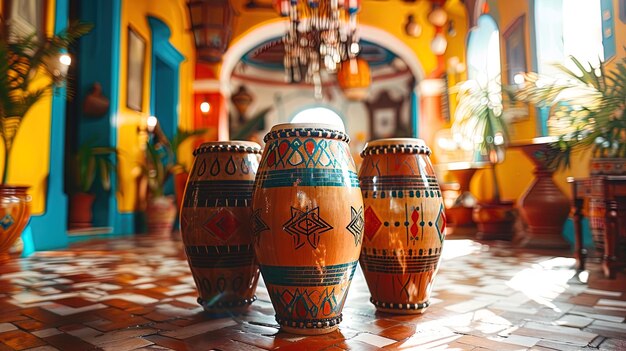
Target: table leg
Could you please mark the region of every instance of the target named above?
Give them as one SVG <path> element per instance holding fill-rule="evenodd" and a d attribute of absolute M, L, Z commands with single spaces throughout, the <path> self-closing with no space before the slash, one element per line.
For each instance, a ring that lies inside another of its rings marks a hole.
<path fill-rule="evenodd" d="M 583 199 L 579 198 L 575 198 L 574 201 L 573 217 L 574 223 L 574 239 L 575 251 L 574 253 L 576 261 L 576 268 L 579 272 L 585 270 L 585 261 L 587 253 L 583 243 L 582 222 L 583 214 L 582 210 L 583 204 Z"/>
<path fill-rule="evenodd" d="M 618 206 L 617 201 L 607 201 L 606 205 L 605 226 L 605 238 L 604 236 L 605 249 L 602 266 L 605 276 L 610 279 L 615 279 L 616 275 L 615 266 L 617 262 L 616 249 L 618 230 Z"/>

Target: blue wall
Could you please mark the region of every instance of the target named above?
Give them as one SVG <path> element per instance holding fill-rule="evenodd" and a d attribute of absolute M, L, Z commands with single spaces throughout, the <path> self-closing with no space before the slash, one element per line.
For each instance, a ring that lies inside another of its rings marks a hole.
<path fill-rule="evenodd" d="M 52 97 L 51 118 L 50 160 L 49 175 L 47 181 L 46 208 L 43 215 L 32 217 L 28 228 L 24 231 L 23 238 L 25 245 L 24 254 L 27 255 L 34 250 L 42 250 L 66 247 L 68 242 L 67 235 L 67 198 L 64 192 L 64 166 L 66 103 L 66 89 L 62 87 L 57 89 Z M 69 0 L 56 0 L 55 7 L 54 32 L 58 33 L 68 26 Z"/>

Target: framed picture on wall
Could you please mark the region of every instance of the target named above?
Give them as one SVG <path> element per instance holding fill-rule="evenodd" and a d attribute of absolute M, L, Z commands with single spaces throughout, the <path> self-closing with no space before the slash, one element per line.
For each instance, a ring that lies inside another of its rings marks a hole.
<path fill-rule="evenodd" d="M 128 28 L 128 46 L 127 69 L 127 82 L 126 86 L 127 90 L 127 99 L 126 104 L 128 108 L 136 111 L 141 112 L 143 103 L 143 86 L 145 65 L 146 45 L 145 39 L 130 26 Z"/>
<path fill-rule="evenodd" d="M 43 36 L 44 16 L 44 0 L 12 0 L 9 5 L 10 9 L 9 21 L 10 27 L 10 33 L 12 36 L 25 37 L 34 33 L 40 40 Z"/>
<path fill-rule="evenodd" d="M 507 83 L 511 85 L 515 84 L 515 76 L 520 73 L 527 71 L 525 41 L 525 15 L 522 15 L 515 20 L 503 34 L 504 41 L 506 46 L 506 65 Z"/>

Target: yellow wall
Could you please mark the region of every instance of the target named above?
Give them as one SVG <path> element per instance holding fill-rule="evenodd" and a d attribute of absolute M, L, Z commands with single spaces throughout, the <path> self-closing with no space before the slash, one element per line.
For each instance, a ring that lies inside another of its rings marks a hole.
<path fill-rule="evenodd" d="M 14 141 L 10 158 L 7 183 L 10 184 L 30 186 L 29 193 L 32 197 L 31 210 L 33 214 L 38 215 L 45 212 L 46 181 L 49 170 L 50 142 L 51 114 L 51 94 L 48 94 L 33 106 L 24 118 Z M 53 34 L 55 1 L 47 1 L 46 22 L 46 32 L 48 36 Z M 0 157 L 0 164 L 4 168 L 4 151 Z M 43 79 L 37 83 L 46 84 Z"/>
<path fill-rule="evenodd" d="M 189 30 L 190 26 L 188 20 L 186 0 L 166 1 L 134 0 L 124 0 L 122 4 L 120 62 L 120 104 L 117 117 L 118 125 L 118 148 L 121 154 L 120 167 L 120 181 L 123 192 L 118 199 L 119 208 L 121 212 L 133 211 L 136 198 L 137 189 L 135 181 L 139 171 L 139 165 L 143 163 L 146 134 L 137 132 L 139 126 L 145 129 L 146 119 L 149 115 L 151 64 L 150 57 L 151 49 L 151 32 L 146 16 L 152 16 L 161 20 L 168 25 L 172 34 L 169 42 L 181 53 L 186 57 L 180 67 L 180 80 L 179 113 L 180 126 L 184 129 L 190 128 L 192 121 L 192 85 L 194 73 L 195 57 L 193 38 Z M 147 41 L 146 56 L 146 65 L 144 76 L 143 112 L 138 112 L 127 108 L 125 103 L 127 94 L 125 85 L 127 74 L 127 38 L 129 25 Z"/>

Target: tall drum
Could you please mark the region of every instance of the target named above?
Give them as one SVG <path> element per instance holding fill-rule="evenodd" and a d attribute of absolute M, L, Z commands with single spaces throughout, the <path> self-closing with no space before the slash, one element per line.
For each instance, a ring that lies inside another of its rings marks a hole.
<path fill-rule="evenodd" d="M 189 265 L 199 294 L 198 302 L 209 312 L 215 313 L 245 308 L 256 299 L 255 292 L 258 280 L 259 270 L 255 261 L 250 220 L 252 213 L 251 200 L 254 181 L 261 152 L 261 147 L 257 143 L 238 141 L 206 142 L 194 151 L 195 160 L 186 187 L 180 216 L 181 232 Z"/>
<path fill-rule="evenodd" d="M 357 263 L 362 242 L 363 218 L 363 204 L 354 162 L 349 151 L 347 135 L 329 125 L 311 124 L 281 124 L 273 127 L 265 138 L 266 146 L 259 168 L 253 198 L 253 224 L 256 235 L 255 248 L 260 268 L 276 313 L 276 319 L 284 331 L 308 335 L 328 333 L 336 329 L 342 317 L 341 313 Z"/>
<path fill-rule="evenodd" d="M 359 173 L 359 177 L 365 208 L 365 229 L 360 261 L 371 295 L 371 301 L 379 311 L 407 314 L 423 312 L 429 306 L 429 298 L 435 275 L 437 271 L 446 230 L 446 219 L 441 191 L 429 158 L 430 150 L 421 139 L 381 139 L 368 143 L 362 153 L 364 160 Z"/>

